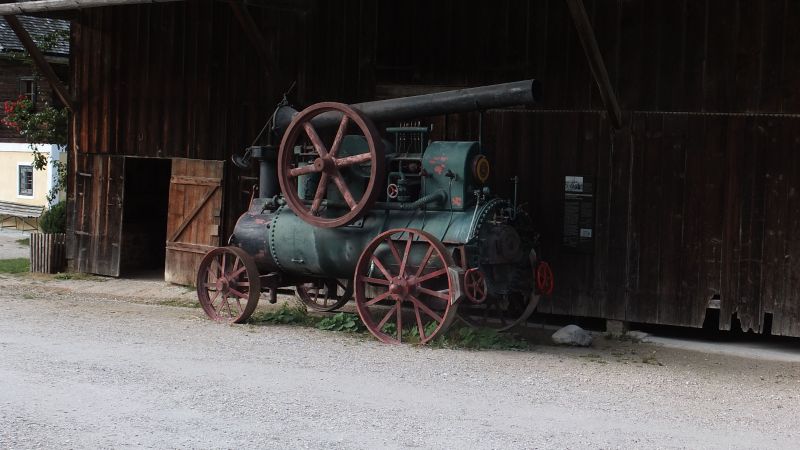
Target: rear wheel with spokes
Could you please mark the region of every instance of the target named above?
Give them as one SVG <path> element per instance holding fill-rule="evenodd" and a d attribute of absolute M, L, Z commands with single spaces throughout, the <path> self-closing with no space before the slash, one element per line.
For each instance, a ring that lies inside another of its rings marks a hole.
<path fill-rule="evenodd" d="M 373 239 L 363 252 L 356 267 L 354 290 L 357 310 L 366 327 L 376 338 L 386 343 L 417 342 L 424 344 L 446 331 L 456 314 L 457 309 L 458 281 L 459 274 L 450 254 L 440 241 L 428 233 L 414 229 L 405 228 L 386 231 Z"/>

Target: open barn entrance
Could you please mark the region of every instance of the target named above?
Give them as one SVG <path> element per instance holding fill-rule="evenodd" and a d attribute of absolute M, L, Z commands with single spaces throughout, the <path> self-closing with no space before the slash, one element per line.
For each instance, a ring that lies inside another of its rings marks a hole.
<path fill-rule="evenodd" d="M 122 231 L 122 257 L 120 263 L 120 275 L 126 277 L 142 277 L 163 279 L 165 264 L 166 246 L 165 248 L 168 212 L 170 179 L 172 162 L 170 159 L 153 158 L 126 158 L 125 170 Z"/>

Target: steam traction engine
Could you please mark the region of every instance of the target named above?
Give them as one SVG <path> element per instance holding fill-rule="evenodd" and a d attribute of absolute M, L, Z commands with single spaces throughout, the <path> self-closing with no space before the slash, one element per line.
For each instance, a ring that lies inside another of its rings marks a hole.
<path fill-rule="evenodd" d="M 538 237 L 528 217 L 514 202 L 493 197 L 485 185 L 491 169 L 479 142 L 428 142 L 428 128 L 411 126 L 387 128 L 381 136 L 373 122 L 384 123 L 443 114 L 534 103 L 540 98 L 538 81 L 527 81 L 353 105 L 320 102 L 299 112 L 283 104 L 274 113 L 271 131 L 282 138 L 279 147 L 253 147 L 233 161 L 245 166 L 250 158 L 260 163 L 259 194 L 238 221 L 228 245 L 210 251 L 200 263 L 197 281 L 199 300 L 208 316 L 215 320 L 244 323 L 255 309 L 262 291 L 269 292 L 271 302 L 276 302 L 278 287 L 295 286 L 300 297 L 312 308 L 329 311 L 342 307 L 353 295 L 358 314 L 371 333 L 383 342 L 394 343 L 410 340 L 424 343 L 445 331 L 457 316 L 472 325 L 508 329 L 526 319 L 536 307 L 540 295 L 552 289 L 552 275 L 535 252 Z"/>

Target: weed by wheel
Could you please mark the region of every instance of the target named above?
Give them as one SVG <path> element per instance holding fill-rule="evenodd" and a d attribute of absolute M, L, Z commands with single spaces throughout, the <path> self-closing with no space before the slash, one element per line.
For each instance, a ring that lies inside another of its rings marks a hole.
<path fill-rule="evenodd" d="M 366 331 L 366 328 L 357 315 L 340 312 L 332 316 L 321 319 L 317 324 L 317 328 L 328 331 L 337 331 L 355 333 L 362 333 Z"/>
<path fill-rule="evenodd" d="M 252 315 L 248 322 L 251 323 L 263 323 L 310 326 L 316 324 L 316 319 L 309 316 L 304 306 L 294 306 L 284 303 L 276 310 L 258 312 Z"/>
<path fill-rule="evenodd" d="M 511 333 L 501 333 L 493 329 L 465 327 L 452 327 L 445 335 L 433 340 L 432 345 L 438 347 L 463 348 L 477 350 L 485 349 L 502 350 L 523 350 L 531 348 L 528 342 Z"/>

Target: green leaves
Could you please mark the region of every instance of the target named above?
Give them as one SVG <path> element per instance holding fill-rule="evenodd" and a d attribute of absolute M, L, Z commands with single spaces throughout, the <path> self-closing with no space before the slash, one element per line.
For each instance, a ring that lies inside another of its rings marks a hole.
<path fill-rule="evenodd" d="M 297 306 L 290 306 L 286 303 L 283 303 L 277 310 L 264 312 L 255 314 L 250 318 L 249 322 L 254 323 L 260 322 L 278 324 L 288 324 L 309 325 L 313 319 L 309 317 L 305 308 Z"/>
<path fill-rule="evenodd" d="M 356 315 L 339 312 L 332 316 L 321 319 L 317 324 L 317 328 L 328 331 L 341 331 L 345 332 L 358 333 L 366 331 L 366 328 Z"/>
<path fill-rule="evenodd" d="M 56 204 L 47 209 L 41 216 L 39 222 L 41 229 L 43 233 L 64 233 L 66 230 L 66 202 L 61 202 Z"/>

